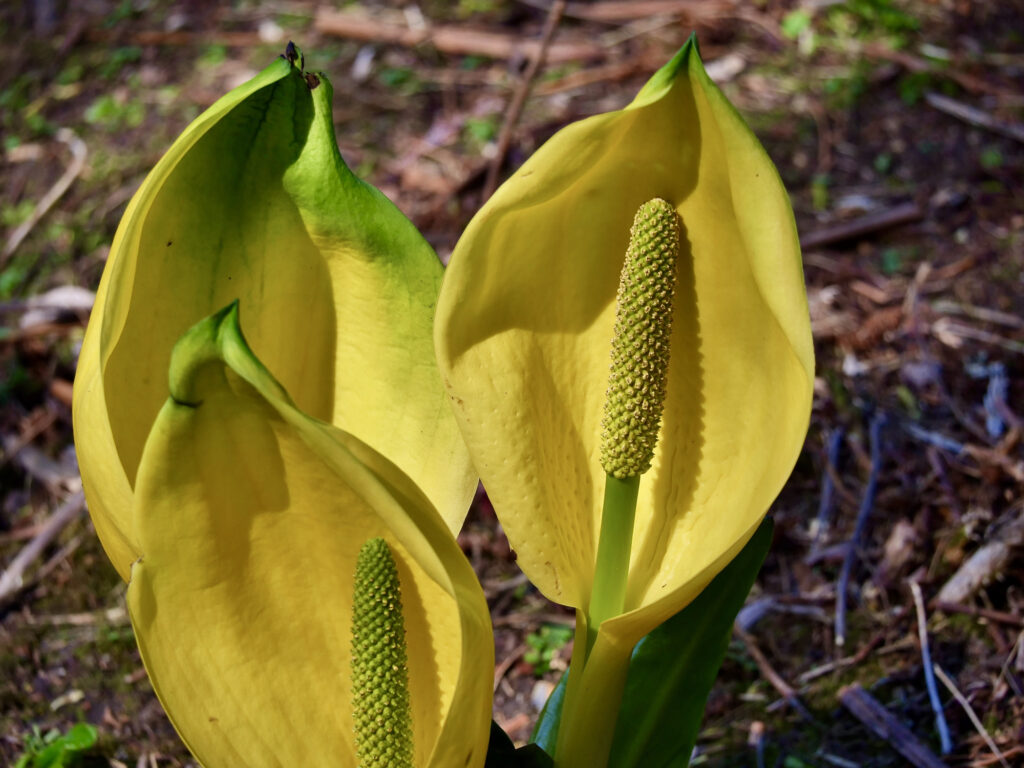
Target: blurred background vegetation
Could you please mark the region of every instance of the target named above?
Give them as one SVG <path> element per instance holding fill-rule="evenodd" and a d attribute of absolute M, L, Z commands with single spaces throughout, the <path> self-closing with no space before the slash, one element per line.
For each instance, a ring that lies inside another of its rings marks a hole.
<path fill-rule="evenodd" d="M 532 42 L 539 39 L 551 6 L 548 0 L 481 0 L 338 3 L 171 0 L 20 0 L 0 6 L 0 465 L 0 763 L 23 765 L 193 766 L 151 693 L 123 607 L 124 588 L 104 557 L 82 507 L 70 427 L 70 395 L 83 328 L 117 222 L 143 177 L 182 129 L 219 96 L 254 75 L 294 40 L 335 85 L 335 125 L 346 162 L 400 205 L 445 259 L 486 192 L 488 172 L 505 177 L 553 132 L 574 119 L 624 106 L 644 81 L 696 30 L 709 71 L 764 143 L 791 193 L 802 238 L 819 368 L 812 428 L 795 474 L 774 509 L 777 537 L 711 698 L 694 766 L 929 766 L 928 758 L 959 766 L 1024 765 L 1024 528 L 1022 422 L 1024 407 L 1024 3 L 975 0 L 605 0 L 566 3 L 544 64 L 528 79 Z M 532 721 L 571 653 L 571 614 L 545 602 L 519 574 L 485 495 L 480 495 L 460 541 L 486 586 L 496 630 L 495 717 L 518 741 L 528 738 Z M 879 736 L 858 704 L 864 692 L 921 743 L 913 761 L 899 735 Z M 939 677 L 935 697 L 928 697 L 920 618 Z M 950 745 L 940 739 L 937 712 L 949 723 Z M 837 644 L 837 616 L 846 621 L 844 644 Z M 511 107 L 517 93 L 528 94 L 521 112 Z M 916 606 L 910 583 L 920 584 L 923 600 Z"/>

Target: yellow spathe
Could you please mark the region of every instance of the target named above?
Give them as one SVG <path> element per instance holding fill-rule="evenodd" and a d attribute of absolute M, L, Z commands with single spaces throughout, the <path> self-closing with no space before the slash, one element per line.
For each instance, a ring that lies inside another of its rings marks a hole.
<path fill-rule="evenodd" d="M 704 70 L 692 41 L 649 81 L 629 107 L 571 124 L 542 146 L 475 216 L 456 247 L 445 277 L 434 326 L 438 359 L 463 436 L 523 570 L 549 599 L 586 610 L 593 580 L 605 475 L 599 460 L 600 423 L 607 384 L 616 292 L 633 216 L 643 202 L 659 196 L 676 207 L 682 222 L 666 401 L 653 467 L 641 479 L 624 614 L 603 623 L 596 655 L 614 645 L 613 656 L 624 656 L 638 639 L 689 603 L 749 539 L 792 469 L 808 426 L 813 384 L 813 351 L 797 234 L 787 194 L 762 147 Z"/>
<path fill-rule="evenodd" d="M 448 527 L 423 493 L 392 463 L 351 435 L 303 414 L 245 345 L 235 305 L 198 324 L 179 342 L 171 362 L 171 396 L 160 410 L 141 457 L 132 507 L 133 526 L 142 555 L 132 568 L 128 592 L 129 610 L 145 665 L 162 704 L 187 745 L 206 768 L 274 768 L 355 766 L 350 656 L 353 585 L 357 555 L 368 538 L 384 537 L 397 563 L 404 607 L 416 766 L 482 766 L 489 734 L 493 656 L 488 609 L 480 586 Z"/>
<path fill-rule="evenodd" d="M 443 393 L 431 341 L 432 316 L 443 270 L 431 249 L 408 220 L 375 189 L 353 176 L 338 154 L 331 119 L 331 86 L 322 74 L 312 76 L 282 57 L 204 112 L 184 132 L 148 176 L 129 205 L 114 240 L 80 358 L 73 399 L 76 445 L 89 507 L 100 539 L 120 575 L 127 580 L 131 562 L 142 552 L 129 515 L 143 446 L 167 392 L 166 372 L 174 342 L 196 322 L 236 299 L 245 307 L 245 330 L 256 353 L 276 374 L 303 412 L 342 428 L 392 460 L 421 487 L 454 531 L 460 527 L 477 482 Z"/>

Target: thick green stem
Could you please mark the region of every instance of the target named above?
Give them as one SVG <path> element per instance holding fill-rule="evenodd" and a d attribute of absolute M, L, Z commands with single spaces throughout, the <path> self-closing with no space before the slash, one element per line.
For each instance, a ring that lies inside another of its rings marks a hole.
<path fill-rule="evenodd" d="M 633 648 L 606 633 L 599 632 L 584 662 L 578 661 L 577 654 L 573 654 L 559 726 L 554 757 L 555 768 L 607 768 Z M 581 632 L 577 632 L 577 644 L 581 641 Z"/>
<path fill-rule="evenodd" d="M 636 506 L 640 480 L 639 476 L 618 479 L 609 474 L 606 478 L 605 492 L 592 592 L 586 614 L 578 610 L 575 648 L 571 662 L 557 741 L 555 760 L 557 768 L 583 767 L 602 768 L 606 765 L 621 699 L 631 649 L 622 649 L 608 637 L 599 645 L 601 623 L 624 612 Z"/>
<path fill-rule="evenodd" d="M 591 651 L 602 621 L 621 614 L 624 610 L 636 506 L 640 480 L 639 476 L 618 479 L 607 474 L 594 581 L 588 609 L 588 631 L 586 653 Z"/>

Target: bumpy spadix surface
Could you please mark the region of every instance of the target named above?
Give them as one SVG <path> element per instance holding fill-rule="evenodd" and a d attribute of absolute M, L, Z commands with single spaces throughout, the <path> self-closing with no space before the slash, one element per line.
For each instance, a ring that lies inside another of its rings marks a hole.
<path fill-rule="evenodd" d="M 354 584 L 357 559 L 365 541 L 379 538 L 388 543 L 402 587 L 415 767 L 482 766 L 488 742 L 493 661 L 489 616 L 482 590 L 450 531 L 424 494 L 390 462 L 351 435 L 304 415 L 254 356 L 242 337 L 235 307 L 197 324 L 176 347 L 171 364 L 171 394 L 158 415 L 140 461 L 132 514 L 142 555 L 132 568 L 128 592 L 129 610 L 144 663 L 168 716 L 204 768 L 335 768 L 356 766 L 351 659 Z"/>
<path fill-rule="evenodd" d="M 115 237 L 81 353 L 74 394 L 74 434 L 90 512 L 107 553 L 123 578 L 141 551 L 129 517 L 142 448 L 167 393 L 167 371 L 173 344 L 190 326 L 234 300 L 242 300 L 248 339 L 304 412 L 346 430 L 398 464 L 421 487 L 453 528 L 459 529 L 477 482 L 444 396 L 431 341 L 433 310 L 443 271 L 435 255 L 410 222 L 376 190 L 353 176 L 338 154 L 331 117 L 331 86 L 324 74 L 308 80 L 296 65 L 281 57 L 251 81 L 232 91 L 195 120 L 153 169 L 129 204 Z"/>
<path fill-rule="evenodd" d="M 587 606 L 593 578 L 605 477 L 600 458 L 601 419 L 608 379 L 608 352 L 615 321 L 615 298 L 633 216 L 641 204 L 658 196 L 677 209 L 681 223 L 667 385 L 660 435 L 650 471 L 641 477 L 624 615 L 604 622 L 602 634 L 620 639 L 624 649 L 688 603 L 748 540 L 792 469 L 808 426 L 813 384 L 813 354 L 798 239 L 786 191 L 765 151 L 705 72 L 692 42 L 654 76 L 628 107 L 569 125 L 538 150 L 475 216 L 455 249 L 445 278 L 435 323 L 438 357 L 455 412 L 477 468 L 525 573 L 550 599 L 576 607 Z"/>
<path fill-rule="evenodd" d="M 642 204 L 634 219 L 616 298 L 616 317 L 611 348 L 611 364 L 601 429 L 601 462 L 606 472 L 619 479 L 638 476 L 649 469 L 658 437 L 669 361 L 676 263 L 679 247 L 679 222 L 675 207 L 658 198 Z"/>
<path fill-rule="evenodd" d="M 357 558 L 353 602 L 352 639 L 352 662 L 354 726 L 360 768 L 412 768 L 413 752 L 406 643 L 400 579 L 395 562 L 384 538 L 374 538 L 364 544 Z"/>

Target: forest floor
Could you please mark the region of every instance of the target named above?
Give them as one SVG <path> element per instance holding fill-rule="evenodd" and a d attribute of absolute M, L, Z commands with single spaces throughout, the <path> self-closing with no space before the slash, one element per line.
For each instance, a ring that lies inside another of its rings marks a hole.
<path fill-rule="evenodd" d="M 776 539 L 737 628 L 708 707 L 693 766 L 907 766 L 905 738 L 874 732 L 857 713 L 864 691 L 933 756 L 944 751 L 927 685 L 920 622 L 937 676 L 937 700 L 950 732 L 948 766 L 1024 765 L 1024 80 L 1024 3 L 975 0 L 850 0 L 846 2 L 645 0 L 568 3 L 520 115 L 509 109 L 527 68 L 522 43 L 542 37 L 547 0 L 423 0 L 399 10 L 373 1 L 334 12 L 302 0 L 224 4 L 139 0 L 39 1 L 0 8 L 0 257 L 0 569 L 0 605 L 0 763 L 9 765 L 41 738 L 86 721 L 101 734 L 87 765 L 194 766 L 151 691 L 124 608 L 125 588 L 104 555 L 80 500 L 70 421 L 71 385 L 88 310 L 118 221 L 145 174 L 185 126 L 223 93 L 250 78 L 295 40 L 311 65 L 332 75 L 338 140 L 348 165 L 394 200 L 446 259 L 481 199 L 503 129 L 511 129 L 504 178 L 562 125 L 626 105 L 644 82 L 695 30 L 709 71 L 761 139 L 790 191 L 802 239 L 818 366 L 812 424 L 795 472 L 772 509 Z M 545 600 L 520 574 L 485 496 L 480 495 L 460 538 L 490 601 L 496 638 L 495 719 L 523 742 L 571 651 L 572 613 Z M 56 536 L 32 556 L 52 517 Z M 426 30 L 412 45 L 408 29 Z"/>

